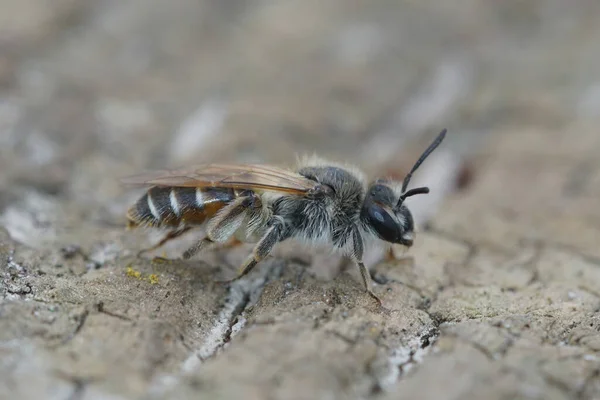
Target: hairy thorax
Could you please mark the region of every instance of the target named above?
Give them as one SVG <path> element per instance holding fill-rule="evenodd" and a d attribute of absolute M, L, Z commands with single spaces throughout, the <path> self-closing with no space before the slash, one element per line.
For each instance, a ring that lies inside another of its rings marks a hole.
<path fill-rule="evenodd" d="M 364 184 L 361 177 L 344 168 L 327 165 L 323 166 L 306 166 L 297 171 L 302 175 L 332 188 L 331 193 L 322 197 L 310 198 L 291 196 L 285 196 L 276 201 L 273 208 L 274 214 L 284 219 L 289 229 L 285 236 L 312 242 L 316 244 L 327 244 L 332 243 L 337 247 L 344 247 L 351 231 L 359 222 L 360 207 L 364 198 Z"/>

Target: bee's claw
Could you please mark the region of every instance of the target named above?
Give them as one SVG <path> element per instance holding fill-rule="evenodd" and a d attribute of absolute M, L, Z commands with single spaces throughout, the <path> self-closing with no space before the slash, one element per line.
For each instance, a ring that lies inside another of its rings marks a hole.
<path fill-rule="evenodd" d="M 164 257 L 158 256 L 156 257 L 155 257 L 150 261 L 154 264 L 170 264 L 179 261 L 179 259 L 169 259 Z"/>
<path fill-rule="evenodd" d="M 370 290 L 367 291 L 371 298 L 374 299 L 377 304 L 379 308 L 384 308 L 381 299 Z"/>

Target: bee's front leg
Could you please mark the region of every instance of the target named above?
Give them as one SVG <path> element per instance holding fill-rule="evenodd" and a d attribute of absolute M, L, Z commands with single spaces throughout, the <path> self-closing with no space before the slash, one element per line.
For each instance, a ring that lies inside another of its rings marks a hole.
<path fill-rule="evenodd" d="M 366 292 L 375 300 L 379 307 L 383 307 L 382 301 L 372 290 L 372 282 L 369 271 L 362 261 L 356 260 L 363 282 Z"/>
<path fill-rule="evenodd" d="M 362 260 L 363 252 L 363 242 L 360 234 L 357 229 L 354 229 L 352 235 L 352 252 L 351 256 L 359 268 L 364 287 L 367 293 L 375 300 L 379 307 L 383 307 L 382 301 L 372 290 L 372 282 L 369 270 L 368 270 Z"/>

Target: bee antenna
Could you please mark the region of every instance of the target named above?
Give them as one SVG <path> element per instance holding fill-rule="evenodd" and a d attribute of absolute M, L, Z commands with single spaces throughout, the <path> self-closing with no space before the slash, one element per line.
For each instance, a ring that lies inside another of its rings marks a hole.
<path fill-rule="evenodd" d="M 401 195 L 398 202 L 396 206 L 396 208 L 400 208 L 406 198 L 416 195 L 421 194 L 426 194 L 430 191 L 428 187 L 417 187 L 419 188 L 414 188 L 407 191 Z"/>
<path fill-rule="evenodd" d="M 414 188 L 409 190 L 401 195 L 400 198 L 399 204 L 403 204 L 401 203 L 407 198 L 415 195 L 422 194 L 426 194 L 430 191 L 428 187 L 417 187 L 419 188 Z"/>
<path fill-rule="evenodd" d="M 405 178 L 402 185 L 402 193 L 396 207 L 400 207 L 406 198 L 418 194 L 424 194 L 429 193 L 429 188 L 425 187 L 416 188 L 411 190 L 407 191 L 406 190 L 414 172 L 416 171 L 429 155 L 438 147 L 445 137 L 448 129 L 443 129 L 433 142 L 429 146 L 421 155 Z"/>

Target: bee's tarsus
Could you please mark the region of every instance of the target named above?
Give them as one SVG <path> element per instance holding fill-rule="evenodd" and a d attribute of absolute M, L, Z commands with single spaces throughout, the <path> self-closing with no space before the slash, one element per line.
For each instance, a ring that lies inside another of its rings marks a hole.
<path fill-rule="evenodd" d="M 363 282 L 364 287 L 367 294 L 373 299 L 374 299 L 379 307 L 383 306 L 380 298 L 373 292 L 372 287 L 372 282 L 369 271 L 362 261 L 357 261 L 357 263 Z"/>
<path fill-rule="evenodd" d="M 154 264 L 171 264 L 176 262 L 180 260 L 177 259 L 170 259 L 165 257 L 157 256 L 150 261 Z"/>
<path fill-rule="evenodd" d="M 155 250 L 161 247 L 168 242 L 172 240 L 181 236 L 193 228 L 189 226 L 183 228 L 170 231 L 156 244 L 148 248 L 142 250 L 138 252 L 137 256 L 139 257 L 144 254 Z"/>
<path fill-rule="evenodd" d="M 185 260 L 189 260 L 191 258 L 195 255 L 206 250 L 211 247 L 214 243 L 213 241 L 208 238 L 203 238 L 186 250 L 184 252 L 181 257 Z"/>
<path fill-rule="evenodd" d="M 368 293 L 372 299 L 374 299 L 378 307 L 383 308 L 383 304 L 380 298 L 376 295 L 375 295 L 373 291 L 368 291 Z"/>
<path fill-rule="evenodd" d="M 282 230 L 282 226 L 280 220 L 274 220 L 269 229 L 257 243 L 252 254 L 239 269 L 237 278 L 240 278 L 248 274 L 256 265 L 270 254 L 276 244 L 280 239 Z"/>

